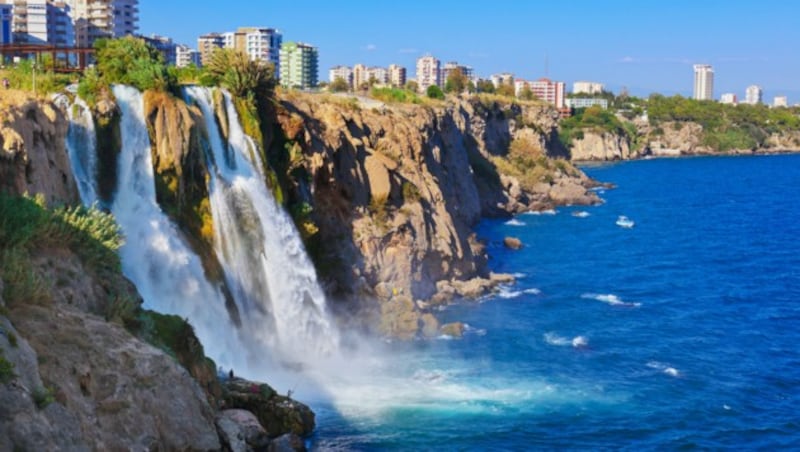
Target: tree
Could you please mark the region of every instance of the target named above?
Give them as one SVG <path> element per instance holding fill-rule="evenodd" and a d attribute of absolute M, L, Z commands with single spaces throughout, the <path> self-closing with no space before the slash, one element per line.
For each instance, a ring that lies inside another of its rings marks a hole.
<path fill-rule="evenodd" d="M 336 77 L 333 81 L 329 86 L 330 91 L 335 92 L 344 92 L 349 91 L 350 87 L 349 83 L 345 79 L 341 77 Z"/>
<path fill-rule="evenodd" d="M 406 90 L 414 92 L 418 92 L 419 90 L 419 86 L 416 81 L 411 80 L 406 83 L 405 88 Z"/>
<path fill-rule="evenodd" d="M 495 87 L 493 83 L 489 80 L 483 80 L 483 79 L 478 81 L 477 86 L 477 92 L 482 93 L 486 93 L 491 94 L 495 93 Z"/>
<path fill-rule="evenodd" d="M 445 84 L 445 92 L 450 93 L 461 93 L 465 91 L 467 87 L 469 80 L 460 68 L 454 68 L 448 75 Z"/>
<path fill-rule="evenodd" d="M 446 97 L 445 96 L 441 89 L 436 85 L 432 85 L 427 88 L 426 93 L 427 97 L 435 99 L 443 99 Z"/>
<path fill-rule="evenodd" d="M 131 85 L 143 91 L 148 89 L 167 90 L 174 90 L 177 86 L 177 80 L 174 74 L 170 74 L 164 62 L 161 53 L 147 44 L 141 39 L 130 36 L 118 39 L 98 39 L 94 45 L 97 62 L 96 67 L 102 82 L 109 85 L 114 83 Z"/>
<path fill-rule="evenodd" d="M 536 99 L 536 96 L 530 88 L 529 86 L 525 86 L 521 91 L 519 96 L 521 100 L 526 100 L 530 101 Z"/>
<path fill-rule="evenodd" d="M 496 90 L 496 94 L 503 96 L 512 97 L 516 96 L 515 95 L 515 90 L 513 85 L 511 84 L 500 84 L 500 85 Z"/>
<path fill-rule="evenodd" d="M 274 67 L 271 63 L 250 60 L 247 54 L 233 49 L 216 49 L 212 54 L 206 68 L 213 80 L 227 88 L 231 93 L 238 97 L 244 97 L 249 95 L 264 96 L 270 96 L 275 86 Z"/>

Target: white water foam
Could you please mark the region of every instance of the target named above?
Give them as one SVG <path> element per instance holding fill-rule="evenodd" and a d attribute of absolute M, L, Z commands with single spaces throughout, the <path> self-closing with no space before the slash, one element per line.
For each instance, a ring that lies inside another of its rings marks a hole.
<path fill-rule="evenodd" d="M 564 337 L 552 332 L 549 332 L 544 334 L 543 338 L 547 344 L 557 346 L 571 346 L 575 348 L 583 348 L 588 347 L 589 341 L 585 336 L 576 336 L 572 338 Z"/>
<path fill-rule="evenodd" d="M 96 184 L 97 170 L 96 137 L 94 121 L 90 109 L 86 103 L 80 99 L 76 99 L 75 103 L 71 106 L 67 105 L 69 124 L 66 145 L 73 173 L 82 202 L 87 205 L 91 205 L 98 201 Z"/>
<path fill-rule="evenodd" d="M 599 294 L 587 293 L 580 296 L 584 299 L 591 299 L 595 300 L 600 301 L 613 306 L 626 307 L 640 307 L 642 304 L 637 302 L 633 303 L 629 302 L 625 302 L 616 295 L 612 294 Z"/>
<path fill-rule="evenodd" d="M 505 225 L 519 227 L 526 226 L 526 223 L 515 218 L 505 222 Z"/>
<path fill-rule="evenodd" d="M 672 377 L 678 377 L 682 375 L 679 370 L 667 364 L 656 361 L 651 361 L 647 363 L 647 367 L 660 371 L 665 374 Z"/>
<path fill-rule="evenodd" d="M 557 211 L 553 209 L 546 209 L 548 210 L 536 211 L 529 211 L 522 214 L 525 215 L 531 215 L 535 216 L 548 215 L 556 215 Z"/>
<path fill-rule="evenodd" d="M 589 212 L 583 211 L 574 211 L 572 214 L 573 217 L 582 218 L 587 218 L 591 215 Z"/>

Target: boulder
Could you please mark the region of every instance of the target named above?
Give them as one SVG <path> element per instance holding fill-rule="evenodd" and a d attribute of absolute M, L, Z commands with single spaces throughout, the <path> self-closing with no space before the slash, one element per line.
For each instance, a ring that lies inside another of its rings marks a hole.
<path fill-rule="evenodd" d="M 504 237 L 504 243 L 505 247 L 506 247 L 513 250 L 517 250 L 521 249 L 523 245 L 520 239 L 513 237 Z"/>
<path fill-rule="evenodd" d="M 236 409 L 247 410 L 254 414 L 265 430 L 269 438 L 276 438 L 287 433 L 291 433 L 304 437 L 309 436 L 315 428 L 315 416 L 309 407 L 288 397 L 278 395 L 276 391 L 266 384 L 235 378 L 224 383 L 224 406 L 228 409 Z"/>
<path fill-rule="evenodd" d="M 285 434 L 271 441 L 268 450 L 270 452 L 305 452 L 306 448 L 302 438 L 294 434 Z"/>
<path fill-rule="evenodd" d="M 444 324 L 440 329 L 441 334 L 455 338 L 459 338 L 463 337 L 466 328 L 464 324 L 460 322 L 453 322 L 455 323 Z"/>
<path fill-rule="evenodd" d="M 231 452 L 245 452 L 249 450 L 260 450 L 270 445 L 270 439 L 266 431 L 254 414 L 248 411 L 239 409 L 230 409 L 219 412 L 216 417 L 215 421 L 220 437 L 223 441 L 224 445 L 229 448 Z"/>
<path fill-rule="evenodd" d="M 426 313 L 421 316 L 422 328 L 422 333 L 424 337 L 430 338 L 435 337 L 438 333 L 439 327 L 439 323 L 433 314 Z"/>
<path fill-rule="evenodd" d="M 399 295 L 381 304 L 381 316 L 379 328 L 380 333 L 385 335 L 402 339 L 411 339 L 415 337 L 419 329 L 420 314 L 411 298 L 404 295 Z"/>

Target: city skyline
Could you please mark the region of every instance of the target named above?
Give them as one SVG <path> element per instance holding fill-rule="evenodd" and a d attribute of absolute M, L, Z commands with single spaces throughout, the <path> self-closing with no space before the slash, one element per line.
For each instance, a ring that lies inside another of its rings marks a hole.
<path fill-rule="evenodd" d="M 714 97 L 729 91 L 743 97 L 746 86 L 756 84 L 764 87 L 765 98 L 786 94 L 794 104 L 800 97 L 800 63 L 788 46 L 799 32 L 792 28 L 800 6 L 772 0 L 761 2 L 756 9 L 746 1 L 710 1 L 699 4 L 683 0 L 661 5 L 643 5 L 639 2 L 616 0 L 601 5 L 586 0 L 560 5 L 517 2 L 503 8 L 443 1 L 433 5 L 411 0 L 398 7 L 357 1 L 333 5 L 312 0 L 299 9 L 285 3 L 260 7 L 251 2 L 230 0 L 221 14 L 218 4 L 203 0 L 163 2 L 141 0 L 140 32 L 163 34 L 190 45 L 202 34 L 248 26 L 271 27 L 282 31 L 286 40 L 304 41 L 319 47 L 319 69 L 362 63 L 368 66 L 387 66 L 393 63 L 414 69 L 418 57 L 430 52 L 442 61 L 454 61 L 474 67 L 476 74 L 482 77 L 506 71 L 528 80 L 545 76 L 570 83 L 583 79 L 601 81 L 614 92 L 625 86 L 632 94 L 645 96 L 653 92 L 692 96 L 693 64 L 711 64 L 716 71 Z M 192 21 L 174 21 L 175 17 L 185 15 L 190 8 Z"/>

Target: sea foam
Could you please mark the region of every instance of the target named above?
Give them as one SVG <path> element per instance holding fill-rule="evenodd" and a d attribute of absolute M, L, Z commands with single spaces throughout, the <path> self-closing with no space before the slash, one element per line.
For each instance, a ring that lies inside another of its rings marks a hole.
<path fill-rule="evenodd" d="M 586 299 L 592 299 L 598 301 L 600 301 L 613 306 L 626 307 L 640 307 L 642 303 L 634 302 L 628 302 L 624 301 L 616 295 L 612 294 L 600 294 L 586 293 L 581 296 L 581 298 Z"/>

